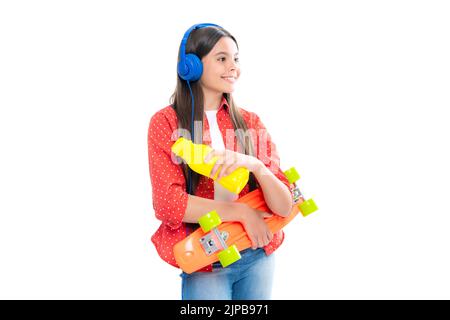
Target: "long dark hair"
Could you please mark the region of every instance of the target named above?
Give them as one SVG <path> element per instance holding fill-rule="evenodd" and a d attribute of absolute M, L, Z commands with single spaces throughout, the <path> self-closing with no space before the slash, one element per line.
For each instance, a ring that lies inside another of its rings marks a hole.
<path fill-rule="evenodd" d="M 236 40 L 229 32 L 224 29 L 210 26 L 198 29 L 191 32 L 186 45 L 186 54 L 190 53 L 194 53 L 201 59 L 210 52 L 217 42 L 223 37 L 229 37 L 235 42 L 237 47 L 239 48 Z M 177 73 L 177 83 L 176 88 L 170 99 L 170 104 L 177 114 L 178 122 L 178 128 L 191 133 L 191 118 L 192 106 L 191 95 L 186 81 L 180 78 Z M 233 100 L 231 93 L 224 93 L 223 95 L 227 101 L 230 115 L 237 139 L 242 151 L 247 155 L 256 156 L 254 145 L 251 139 L 246 139 L 242 132 L 247 132 L 248 127 L 239 111 L 238 107 Z M 194 98 L 195 107 L 194 122 L 201 123 L 201 129 L 194 130 L 196 136 L 191 138 L 194 143 L 203 143 L 203 130 L 204 98 L 202 90 L 199 81 L 190 82 L 190 84 Z M 192 183 L 192 193 L 194 195 L 200 179 L 200 175 L 190 169 L 184 161 L 181 163 L 186 181 L 186 190 L 188 190 L 188 179 L 189 171 L 191 171 Z M 257 188 L 256 180 L 252 172 L 250 175 L 249 182 L 251 191 Z M 180 60 L 180 49 L 178 55 L 178 63 Z"/>

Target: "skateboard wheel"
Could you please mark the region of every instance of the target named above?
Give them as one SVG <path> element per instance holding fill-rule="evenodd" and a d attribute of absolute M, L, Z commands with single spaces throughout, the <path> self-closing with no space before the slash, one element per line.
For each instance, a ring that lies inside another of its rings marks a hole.
<path fill-rule="evenodd" d="M 299 209 L 304 217 L 305 217 L 314 212 L 318 210 L 318 208 L 313 199 L 309 199 L 307 200 L 306 200 L 300 204 L 299 205 Z"/>
<path fill-rule="evenodd" d="M 241 256 L 238 249 L 237 249 L 236 245 L 233 245 L 222 251 L 218 254 L 218 257 L 220 262 L 223 267 L 226 267 L 242 258 L 241 257 Z"/>
<path fill-rule="evenodd" d="M 213 210 L 199 218 L 199 223 L 203 231 L 206 233 L 213 229 L 214 228 L 220 225 L 222 222 L 219 215 L 218 214 L 215 210 Z"/>
<path fill-rule="evenodd" d="M 300 176 L 296 170 L 295 167 L 293 167 L 289 169 L 285 171 L 284 172 L 284 173 L 288 180 L 290 184 L 294 184 L 293 183 L 300 179 Z"/>

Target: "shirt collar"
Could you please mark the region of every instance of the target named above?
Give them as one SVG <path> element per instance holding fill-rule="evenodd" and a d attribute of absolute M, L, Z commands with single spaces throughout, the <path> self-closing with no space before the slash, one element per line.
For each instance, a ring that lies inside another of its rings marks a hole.
<path fill-rule="evenodd" d="M 219 113 L 222 109 L 222 107 L 224 111 L 228 111 L 229 109 L 229 105 L 225 97 L 223 96 L 222 95 L 222 99 L 221 101 L 218 110 L 217 108 L 217 113 Z"/>
<path fill-rule="evenodd" d="M 225 97 L 226 96 L 222 96 L 222 99 L 220 105 L 218 109 L 218 112 L 223 106 L 224 110 L 228 110 L 229 108 L 228 102 L 227 101 Z"/>

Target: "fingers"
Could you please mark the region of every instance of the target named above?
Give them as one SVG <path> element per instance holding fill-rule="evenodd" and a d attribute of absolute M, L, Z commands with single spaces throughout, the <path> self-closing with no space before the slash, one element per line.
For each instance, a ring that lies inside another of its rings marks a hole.
<path fill-rule="evenodd" d="M 250 238 L 252 242 L 252 249 L 254 250 L 258 248 L 262 248 L 268 245 L 273 239 L 273 233 L 268 229 L 266 233 L 259 236 L 255 236 L 251 237 Z"/>
<path fill-rule="evenodd" d="M 250 236 L 250 239 L 252 244 L 251 248 L 254 250 L 258 248 L 258 243 L 257 239 L 253 236 Z"/>
<path fill-rule="evenodd" d="M 247 167 L 251 165 L 246 162 L 248 158 L 239 158 L 243 156 L 235 152 L 228 150 L 217 150 L 213 149 L 203 159 L 206 164 L 212 161 L 212 159 L 216 158 L 216 163 L 215 161 L 212 171 L 211 169 L 210 177 L 213 178 L 217 175 L 217 179 L 221 179 L 221 178 L 230 174 L 240 167 Z"/>
<path fill-rule="evenodd" d="M 267 235 L 268 239 L 268 243 L 270 243 L 273 239 L 273 234 L 269 229 Z"/>
<path fill-rule="evenodd" d="M 209 153 L 208 153 L 204 159 L 205 164 L 206 163 L 209 163 L 215 156 L 217 159 L 211 171 L 210 176 L 212 178 L 214 177 L 222 165 L 224 161 L 223 160 L 222 153 L 224 153 L 220 150 L 214 150 L 214 149 Z"/>
<path fill-rule="evenodd" d="M 273 240 L 274 236 L 272 232 L 267 224 L 263 219 L 265 217 L 269 217 L 273 216 L 273 214 L 255 209 L 249 207 L 247 218 L 244 220 L 243 224 L 246 232 L 251 243 L 251 248 L 254 250 L 258 248 L 261 248 L 266 246 Z"/>
<path fill-rule="evenodd" d="M 258 248 L 262 248 L 268 245 L 273 237 L 268 233 L 266 234 L 261 235 L 263 236 L 258 237 Z"/>
<path fill-rule="evenodd" d="M 211 169 L 210 177 L 213 178 L 216 174 L 218 170 L 221 170 L 222 172 L 222 165 L 219 160 L 221 159 L 218 159 L 218 160 L 215 164 L 212 170 Z"/>
<path fill-rule="evenodd" d="M 222 167 L 222 169 L 218 177 L 218 179 L 219 179 L 230 174 L 240 166 L 235 162 L 233 162 L 229 164 L 224 164 Z"/>
<path fill-rule="evenodd" d="M 205 163 L 207 163 L 213 159 L 211 158 L 218 157 L 225 157 L 227 153 L 226 150 L 220 150 L 212 149 L 203 159 Z"/>
<path fill-rule="evenodd" d="M 265 246 L 266 240 L 265 238 L 267 237 L 265 235 L 263 236 L 258 237 L 258 247 L 261 248 Z"/>
<path fill-rule="evenodd" d="M 261 248 L 265 246 L 270 242 L 268 239 L 267 235 L 262 235 L 264 236 L 258 235 L 254 235 L 249 237 L 252 243 L 251 249 L 256 250 L 257 248 Z"/>
<path fill-rule="evenodd" d="M 210 151 L 206 156 L 205 155 L 204 162 L 207 163 L 216 155 L 216 150 L 212 149 L 214 150 Z"/>
<path fill-rule="evenodd" d="M 217 157 L 217 160 L 214 165 L 211 171 L 210 176 L 212 178 L 218 173 L 217 179 L 219 179 L 230 174 L 240 166 L 237 162 L 237 158 L 235 154 L 230 152 L 226 152 L 226 150 L 216 150 L 211 152 L 204 158 L 205 162 L 210 161 L 213 157 Z"/>

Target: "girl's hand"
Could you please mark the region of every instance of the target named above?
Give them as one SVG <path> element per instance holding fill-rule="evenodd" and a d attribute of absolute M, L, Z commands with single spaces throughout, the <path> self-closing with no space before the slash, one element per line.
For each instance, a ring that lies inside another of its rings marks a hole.
<path fill-rule="evenodd" d="M 241 219 L 240 220 L 252 242 L 252 249 L 260 248 L 268 245 L 273 238 L 273 234 L 264 220 L 264 218 L 273 216 L 272 214 L 252 208 L 245 204 L 241 205 L 240 215 Z"/>
<path fill-rule="evenodd" d="M 254 172 L 259 169 L 262 164 L 260 160 L 255 157 L 232 151 L 233 150 L 213 150 L 209 153 L 208 153 L 204 159 L 206 163 L 210 161 L 214 157 L 219 157 L 211 171 L 210 177 L 214 177 L 217 171 L 221 168 L 220 172 L 217 178 L 217 180 L 232 173 L 235 170 L 240 167 L 246 167 L 250 172 Z"/>

